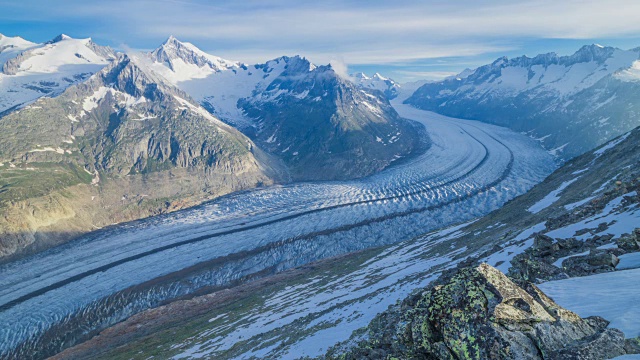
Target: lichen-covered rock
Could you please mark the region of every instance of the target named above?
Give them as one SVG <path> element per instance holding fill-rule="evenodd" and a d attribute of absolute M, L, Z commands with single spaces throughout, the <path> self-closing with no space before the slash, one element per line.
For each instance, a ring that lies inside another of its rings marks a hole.
<path fill-rule="evenodd" d="M 640 337 L 635 337 L 637 338 L 626 339 L 625 343 L 625 347 L 624 347 L 627 354 L 640 354 Z"/>
<path fill-rule="evenodd" d="M 531 282 L 515 283 L 498 270 L 486 264 L 475 267 L 464 268 L 452 275 L 443 277 L 438 283 L 420 294 L 410 297 L 396 310 L 385 313 L 374 320 L 375 332 L 370 326 L 370 338 L 348 352 L 337 355 L 330 352 L 327 358 L 354 359 L 591 359 L 607 359 L 626 354 L 624 334 L 618 330 L 607 328 L 608 322 L 600 317 L 581 318 L 576 314 L 559 306 Z"/>

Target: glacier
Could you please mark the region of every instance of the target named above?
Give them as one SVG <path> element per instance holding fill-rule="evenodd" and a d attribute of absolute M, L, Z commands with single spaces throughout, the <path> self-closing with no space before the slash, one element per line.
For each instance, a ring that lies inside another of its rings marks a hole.
<path fill-rule="evenodd" d="M 6 325 L 0 331 L 0 356 L 23 356 L 36 350 L 51 354 L 90 337 L 98 331 L 141 311 L 206 288 L 225 286 L 258 274 L 273 273 L 321 259 L 406 240 L 429 231 L 482 216 L 539 183 L 557 167 L 552 157 L 532 139 L 504 128 L 472 121 L 455 119 L 403 105 L 398 100 L 393 103 L 400 116 L 423 123 L 430 137 L 431 147 L 424 154 L 405 160 L 378 174 L 359 180 L 336 182 L 299 183 L 236 193 L 188 210 L 103 229 L 53 249 L 0 267 L 0 322 Z M 449 259 L 434 259 L 438 264 Z"/>

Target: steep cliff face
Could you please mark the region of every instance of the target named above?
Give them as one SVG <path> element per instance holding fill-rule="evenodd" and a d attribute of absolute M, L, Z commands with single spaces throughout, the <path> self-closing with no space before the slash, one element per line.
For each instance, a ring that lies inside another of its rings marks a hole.
<path fill-rule="evenodd" d="M 70 232 L 79 227 L 83 231 L 113 223 L 147 216 L 183 207 L 229 192 L 271 183 L 279 171 L 275 161 L 255 147 L 251 140 L 214 117 L 194 102 L 190 97 L 147 69 L 134 58 L 123 55 L 84 83 L 71 87 L 58 97 L 42 99 L 18 112 L 3 117 L 0 122 L 2 147 L 0 153 L 1 163 L 10 164 L 2 174 L 21 176 L 24 182 L 31 181 L 36 172 L 45 186 L 40 190 L 4 197 L 7 203 L 24 201 L 18 205 L 4 207 L 6 221 L 12 225 L 1 229 L 21 245 L 4 244 L 1 254 L 7 255 L 46 235 L 43 231 L 58 229 L 57 222 L 72 224 L 80 218 L 79 224 L 70 225 Z M 100 205 L 95 205 L 76 193 L 78 189 L 68 192 L 67 200 L 55 206 L 57 210 L 43 216 L 19 218 L 20 208 L 30 208 L 32 213 L 47 213 L 45 204 L 76 185 L 84 189 L 78 192 Z M 80 208 L 85 206 L 91 215 L 81 214 Z M 140 209 L 129 209 L 133 202 Z M 59 178 L 62 174 L 68 174 L 62 182 Z M 15 181 L 10 188 L 15 193 Z M 16 228 L 25 230 L 16 234 Z"/>

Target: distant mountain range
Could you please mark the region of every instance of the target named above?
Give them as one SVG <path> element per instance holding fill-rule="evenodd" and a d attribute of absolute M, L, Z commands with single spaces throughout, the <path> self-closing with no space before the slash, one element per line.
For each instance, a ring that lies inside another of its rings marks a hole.
<path fill-rule="evenodd" d="M 625 50 L 593 44 L 583 47 L 571 56 L 559 56 L 554 53 L 543 54 L 530 58 L 525 56 L 512 59 L 500 58 L 492 63 L 439 82 L 428 83 L 419 88 L 406 102 L 417 107 L 451 116 L 484 121 L 528 133 L 533 137 L 539 139 L 542 145 L 564 160 L 572 158 L 640 125 L 640 101 L 637 95 L 640 91 L 640 48 Z"/>

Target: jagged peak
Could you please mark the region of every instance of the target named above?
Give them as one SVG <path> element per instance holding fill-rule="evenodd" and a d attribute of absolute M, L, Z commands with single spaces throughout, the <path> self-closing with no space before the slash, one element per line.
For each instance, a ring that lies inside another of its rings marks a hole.
<path fill-rule="evenodd" d="M 381 75 L 380 73 L 376 72 L 373 76 L 372 78 L 375 79 L 385 81 L 385 80 L 389 80 L 389 79 Z"/>
<path fill-rule="evenodd" d="M 52 44 L 67 40 L 73 40 L 73 38 L 65 34 L 60 34 L 52 39 L 45 44 Z"/>
<path fill-rule="evenodd" d="M 359 80 L 369 80 L 370 78 L 363 72 L 358 72 L 358 73 L 351 75 L 355 78 Z"/>
<path fill-rule="evenodd" d="M 186 42 L 181 42 L 171 34 L 164 43 L 150 53 L 149 54 L 153 61 L 163 63 L 172 70 L 176 71 L 174 62 L 179 59 L 186 63 L 195 65 L 199 67 L 209 67 L 217 71 L 235 67 L 240 67 L 239 63 L 231 61 L 215 56 L 209 54 L 203 51 L 193 44 Z"/>

